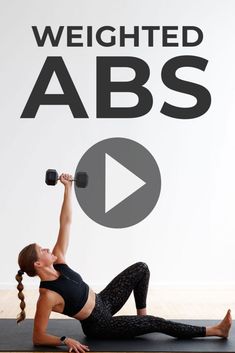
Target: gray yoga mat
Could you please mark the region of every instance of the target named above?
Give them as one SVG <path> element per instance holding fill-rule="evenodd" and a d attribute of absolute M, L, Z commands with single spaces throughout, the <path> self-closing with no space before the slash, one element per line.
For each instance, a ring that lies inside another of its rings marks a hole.
<path fill-rule="evenodd" d="M 229 339 L 224 339 L 213 337 L 186 339 L 178 339 L 159 333 L 151 333 L 135 337 L 131 339 L 118 339 L 102 340 L 87 338 L 83 332 L 79 321 L 71 319 L 50 319 L 48 325 L 48 333 L 58 336 L 67 335 L 79 341 L 84 344 L 89 346 L 91 352 L 214 352 L 218 353 L 223 352 L 235 352 L 235 330 L 231 328 Z M 51 347 L 49 346 L 33 346 L 32 340 L 33 319 L 27 319 L 18 326 L 15 319 L 0 319 L 0 352 L 59 352 L 68 351 L 68 347 L 64 346 Z M 210 326 L 219 322 L 212 320 L 173 320 L 175 321 L 195 325 L 206 326 Z"/>

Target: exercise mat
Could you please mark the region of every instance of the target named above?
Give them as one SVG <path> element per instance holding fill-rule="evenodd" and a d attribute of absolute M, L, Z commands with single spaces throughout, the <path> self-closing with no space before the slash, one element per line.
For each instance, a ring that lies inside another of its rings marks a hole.
<path fill-rule="evenodd" d="M 89 346 L 91 352 L 214 352 L 218 353 L 223 352 L 235 352 L 235 328 L 230 329 L 230 335 L 228 339 L 224 339 L 217 337 L 213 337 L 186 339 L 179 339 L 160 333 L 150 333 L 129 339 L 95 339 L 87 338 L 84 334 L 80 322 L 73 319 L 49 319 L 47 331 L 51 335 L 61 336 L 66 335 L 75 339 L 84 344 Z M 63 352 L 68 351 L 68 346 L 59 346 L 55 347 L 49 346 L 34 346 L 32 342 L 33 319 L 26 319 L 17 326 L 15 319 L 0 319 L 0 352 Z M 173 321 L 202 326 L 211 326 L 219 322 L 217 320 L 175 320 Z"/>

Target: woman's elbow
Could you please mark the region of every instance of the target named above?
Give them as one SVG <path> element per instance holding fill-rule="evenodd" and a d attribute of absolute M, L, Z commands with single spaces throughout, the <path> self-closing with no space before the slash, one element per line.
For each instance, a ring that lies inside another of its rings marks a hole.
<path fill-rule="evenodd" d="M 43 344 L 42 339 L 40 336 L 41 335 L 38 335 L 34 334 L 32 338 L 33 345 L 37 346 L 38 345 L 42 345 Z"/>

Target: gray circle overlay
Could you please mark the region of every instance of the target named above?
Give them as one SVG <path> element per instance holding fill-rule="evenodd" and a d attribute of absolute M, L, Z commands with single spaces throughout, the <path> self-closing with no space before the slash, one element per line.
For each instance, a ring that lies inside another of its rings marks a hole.
<path fill-rule="evenodd" d="M 84 171 L 88 173 L 88 186 L 85 188 L 77 188 L 75 184 L 75 193 L 79 204 L 88 217 L 101 225 L 112 228 L 123 228 L 132 226 L 143 220 L 154 208 L 159 198 L 161 187 L 161 177 L 159 168 L 155 160 L 149 151 L 139 143 L 129 139 L 116 137 L 103 140 L 97 143 L 88 149 L 82 157 L 77 166 L 75 176 L 78 171 Z M 105 213 L 105 155 L 106 153 L 145 182 L 145 184 L 111 209 Z"/>

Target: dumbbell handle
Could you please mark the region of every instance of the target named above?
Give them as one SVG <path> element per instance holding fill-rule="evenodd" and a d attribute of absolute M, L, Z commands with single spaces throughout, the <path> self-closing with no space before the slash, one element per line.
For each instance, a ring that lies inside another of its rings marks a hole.
<path fill-rule="evenodd" d="M 75 181 L 79 180 L 79 178 L 77 179 L 69 179 L 69 181 Z M 60 176 L 59 178 L 56 180 L 60 180 Z"/>
<path fill-rule="evenodd" d="M 76 181 L 78 179 L 69 179 L 69 181 Z M 60 180 L 60 176 L 59 178 L 56 179 L 59 180 Z"/>

